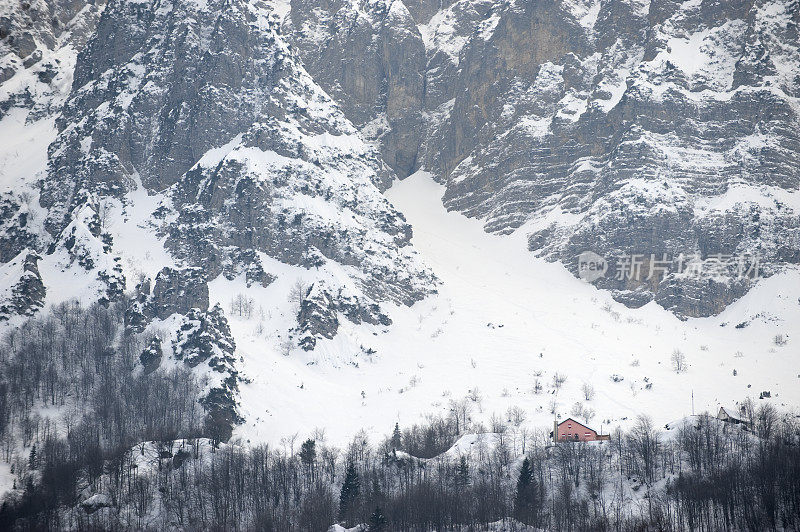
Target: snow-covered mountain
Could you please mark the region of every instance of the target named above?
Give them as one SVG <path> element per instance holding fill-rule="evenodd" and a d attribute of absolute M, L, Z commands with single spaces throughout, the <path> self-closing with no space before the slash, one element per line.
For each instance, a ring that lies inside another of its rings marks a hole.
<path fill-rule="evenodd" d="M 57 112 L 37 114 L 36 109 L 57 106 L 56 96 L 44 89 L 19 105 L 11 101 L 3 120 L 4 132 L 17 127 L 27 134 L 44 122 L 58 127 L 54 138 L 31 138 L 24 148 L 35 154 L 40 167 L 17 169 L 11 154 L 4 169 L 7 189 L 4 250 L 9 257 L 5 309 L 20 308 L 19 315 L 30 315 L 43 305 L 38 299 L 24 306 L 17 298 L 18 285 L 33 276 L 46 293 L 46 306 L 76 297 L 84 302 L 120 300 L 126 290 L 136 298 L 126 313 L 126 324 L 134 334 L 149 334 L 165 320 L 184 332 L 175 315 L 197 322 L 220 323 L 213 330 L 227 330 L 227 319 L 219 306 L 209 311 L 208 280 L 244 281 L 241 297 L 252 308 L 249 286 L 269 287 L 281 274 L 287 283 L 283 298 L 288 309 L 289 287 L 298 285 L 296 320 L 289 326 L 281 322 L 284 349 L 313 349 L 318 339 L 335 337 L 341 320 L 387 326 L 392 322 L 381 306 L 387 302 L 408 305 L 436 291 L 437 281 L 410 246 L 411 228 L 381 194 L 391 181 L 390 171 L 325 93 L 313 82 L 278 32 L 272 9 L 260 3 L 221 4 L 185 2 L 155 4 L 121 1 L 107 5 L 88 44 L 78 53 L 71 91 Z M 181 333 L 171 346 L 164 340 L 163 350 L 183 359 Z M 229 366 L 213 368 L 232 379 L 238 372 Z M 11 85 L 32 73 L 23 69 L 5 83 Z M 73 46 L 66 43 L 57 53 L 67 54 Z M 68 65 L 60 74 L 73 76 Z"/>
<path fill-rule="evenodd" d="M 680 275 L 680 266 L 648 276 L 609 275 L 596 282 L 632 308 L 652 300 L 682 316 L 716 315 L 752 287 L 752 278 L 742 278 L 730 257 L 758 258 L 761 273 L 768 275 L 800 260 L 798 225 L 798 164 L 800 120 L 800 9 L 796 1 L 721 2 L 711 1 L 660 2 L 600 0 L 411 2 L 297 2 L 292 3 L 289 30 L 312 76 L 344 103 L 343 110 L 366 136 L 379 142 L 385 160 L 402 176 L 422 167 L 447 186 L 444 206 L 483 220 L 487 231 L 505 234 L 521 229 L 528 234 L 528 247 L 539 256 L 561 261 L 576 274 L 579 254 L 589 250 L 605 257 L 613 274 L 626 256 L 639 255 L 646 270 L 657 260 L 696 256 L 702 261 L 722 254 L 728 264 L 700 278 Z"/>
<path fill-rule="evenodd" d="M 460 1 L 294 2 L 161 0 L 57 3 L 2 0 L 0 22 L 0 331 L 9 332 L 65 301 L 124 305 L 124 332 L 145 344 L 134 370 L 138 376 L 180 363 L 204 378 L 203 409 L 243 440 L 272 441 L 319 426 L 343 442 L 361 427 L 382 435 L 388 426 L 470 401 L 476 420 L 518 406 L 530 412 L 529 425 L 547 425 L 581 398 L 584 383 L 599 391 L 592 406 L 604 423 L 623 424 L 645 410 L 664 422 L 688 413 L 691 395 L 705 409 L 769 391 L 774 402 L 798 405 L 800 297 L 799 7 L 796 2 Z M 656 257 L 696 254 L 706 267 L 715 256 L 759 258 L 759 275 L 738 275 L 735 261 L 696 277 L 668 270 L 647 278 L 613 276 L 621 255 L 640 254 L 646 271 Z M 586 250 L 605 256 L 609 273 L 591 285 L 577 278 L 577 256 Z M 677 372 L 670 357 L 684 356 Z"/>

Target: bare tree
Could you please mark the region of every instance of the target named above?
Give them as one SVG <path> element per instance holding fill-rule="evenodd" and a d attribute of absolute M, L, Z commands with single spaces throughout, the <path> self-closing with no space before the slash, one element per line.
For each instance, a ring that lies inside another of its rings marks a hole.
<path fill-rule="evenodd" d="M 254 299 L 247 296 L 245 294 L 239 293 L 232 299 L 230 304 L 231 314 L 247 319 L 252 318 L 255 303 Z"/>
<path fill-rule="evenodd" d="M 585 400 L 590 402 L 593 398 L 595 393 L 594 387 L 590 383 L 584 382 L 581 389 Z"/>
<path fill-rule="evenodd" d="M 112 215 L 113 213 L 113 203 L 108 198 L 99 202 L 96 207 L 96 213 L 102 229 L 109 229 L 113 224 L 114 219 Z"/>
<path fill-rule="evenodd" d="M 678 349 L 675 349 L 671 356 L 671 362 L 673 370 L 677 373 L 681 373 L 685 372 L 687 368 L 686 359 L 685 355 Z"/>
<path fill-rule="evenodd" d="M 290 356 L 291 352 L 294 347 L 294 343 L 288 338 L 280 343 L 280 351 L 283 356 Z"/>
<path fill-rule="evenodd" d="M 472 405 L 468 398 L 464 398 L 458 401 L 452 400 L 450 402 L 450 409 L 451 415 L 455 421 L 456 431 L 459 434 L 463 433 L 468 428 L 470 415 L 472 410 Z"/>
<path fill-rule="evenodd" d="M 302 279 L 298 278 L 292 286 L 289 293 L 289 301 L 291 302 L 295 312 L 299 312 L 300 307 L 303 299 L 306 295 L 308 288 Z"/>
<path fill-rule="evenodd" d="M 641 415 L 637 419 L 635 424 L 631 430 L 628 440 L 634 459 L 634 470 L 640 474 L 649 484 L 653 482 L 655 478 L 656 468 L 656 461 L 659 453 L 660 439 L 659 433 L 654 429 L 651 418 Z"/>
<path fill-rule="evenodd" d="M 527 416 L 524 410 L 518 406 L 514 405 L 509 407 L 507 411 L 507 418 L 514 426 L 518 427 L 526 420 Z"/>
<path fill-rule="evenodd" d="M 583 419 L 587 423 L 594 417 L 595 413 L 593 409 L 586 407 L 580 402 L 576 402 L 573 406 L 570 413 L 575 417 Z"/>
<path fill-rule="evenodd" d="M 493 413 L 490 419 L 490 428 L 491 432 L 498 434 L 502 434 L 506 432 L 507 427 L 504 421 L 501 417 L 494 413 Z"/>

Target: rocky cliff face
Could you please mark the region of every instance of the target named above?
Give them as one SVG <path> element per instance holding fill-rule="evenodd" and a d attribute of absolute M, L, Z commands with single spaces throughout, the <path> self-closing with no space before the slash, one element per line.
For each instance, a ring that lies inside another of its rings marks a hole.
<path fill-rule="evenodd" d="M 0 122 L 3 136 L 0 154 L 0 262 L 6 263 L 26 248 L 43 249 L 48 239 L 41 234 L 36 177 L 46 156 L 43 149 L 53 138 L 53 121 L 69 93 L 77 54 L 92 35 L 105 2 L 28 0 L 4 2 L 0 8 Z"/>
<path fill-rule="evenodd" d="M 284 27 L 312 75 L 333 98 L 340 102 L 346 115 L 370 138 L 379 140 L 384 161 L 401 176 L 409 175 L 418 166 L 417 155 L 423 130 L 422 117 L 425 86 L 426 53 L 419 30 L 409 10 L 403 2 L 380 1 L 368 2 L 292 0 L 291 13 Z"/>
<path fill-rule="evenodd" d="M 49 175 L 42 182 L 41 203 L 49 210 L 45 228 L 57 232 L 68 220 L 68 214 L 90 194 L 121 198 L 140 185 L 152 193 L 163 191 L 167 198 L 153 216 L 174 258 L 188 265 L 202 267 L 208 279 L 245 270 L 257 273 L 261 267 L 258 253 L 264 253 L 285 263 L 319 267 L 328 260 L 372 272 L 358 282 L 371 297 L 413 303 L 429 290 L 430 275 L 417 264 L 409 245 L 410 229 L 377 190 L 386 186 L 391 175 L 375 151 L 365 144 L 334 103 L 312 81 L 279 36 L 268 8 L 244 2 L 227 7 L 180 2 L 161 7 L 117 1 L 107 7 L 94 38 L 79 56 L 73 91 L 59 120 L 61 132 L 50 148 Z"/>
<path fill-rule="evenodd" d="M 362 101 L 361 94 L 403 83 L 390 73 L 376 79 L 375 60 L 361 67 L 350 58 L 389 40 L 383 59 L 390 63 L 408 57 L 408 70 L 419 71 L 418 54 L 408 52 L 414 39 L 425 45 L 424 83 L 417 97 L 396 98 L 397 105 L 423 112 L 422 126 L 389 121 L 393 137 L 414 136 L 419 139 L 414 167 L 431 171 L 447 184 L 445 206 L 485 220 L 487 231 L 505 233 L 522 230 L 529 234 L 530 249 L 551 260 L 560 260 L 577 274 L 577 256 L 588 249 L 608 258 L 610 274 L 597 283 L 635 307 L 653 299 L 682 316 L 702 316 L 716 313 L 747 290 L 752 281 L 734 274 L 736 260 L 759 261 L 762 275 L 800 258 L 797 202 L 791 193 L 798 191 L 800 146 L 800 43 L 798 36 L 800 9 L 796 1 L 723 2 L 700 0 L 678 2 L 558 0 L 501 2 L 463 1 L 435 6 L 394 3 L 320 4 L 313 10 L 293 6 L 291 17 L 295 41 L 311 72 L 344 101 Z M 391 92 L 368 114 L 346 106 L 366 135 L 382 144 L 384 154 L 393 153 L 392 143 L 370 125 L 385 116 Z M 665 253 L 677 269 L 632 279 L 623 274 L 625 256 L 639 255 L 645 270 Z M 706 276 L 680 276 L 676 266 L 681 254 L 705 260 L 722 255 L 728 263 L 724 272 L 706 263 Z M 392 13 L 396 32 L 388 32 L 372 13 Z M 407 78 L 403 95 L 414 89 L 415 73 Z"/>
<path fill-rule="evenodd" d="M 104 6 L 105 1 L 65 0 L 50 1 L 43 0 L 4 2 L 0 12 L 0 83 L 4 84 L 0 100 L 0 118 L 16 106 L 32 109 L 38 117 L 57 111 L 62 100 L 57 96 L 63 95 L 63 86 L 71 76 L 75 53 L 83 48 L 86 42 L 92 35 L 97 21 Z M 17 76 L 13 83 L 4 83 Z"/>
<path fill-rule="evenodd" d="M 568 15 L 575 6 L 561 5 L 567 25 L 524 10 L 526 20 L 541 20 L 550 30 L 517 27 L 518 7 L 503 13 L 490 39 L 466 46 L 464 56 L 500 54 L 497 61 L 480 63 L 474 79 L 494 79 L 484 99 L 481 90 L 460 93 L 446 127 L 448 137 L 465 123 L 473 134 L 454 144 L 442 170 L 448 175 L 447 205 L 486 219 L 487 230 L 509 232 L 530 221 L 530 248 L 575 268 L 577 254 L 590 249 L 610 259 L 612 272 L 620 265 L 619 257 L 641 255 L 647 258 L 698 254 L 702 257 L 759 255 L 763 271 L 783 262 L 797 262 L 798 238 L 797 212 L 781 202 L 783 193 L 798 189 L 798 52 L 796 4 L 687 2 L 673 5 L 601 3 Z M 605 278 L 599 284 L 615 291 L 618 298 L 636 307 L 652 299 L 684 316 L 716 314 L 750 286 L 729 272 L 682 280 L 673 270 L 651 278 Z M 525 35 L 535 35 L 534 54 L 527 58 L 513 51 L 511 60 L 503 55 L 527 42 Z"/>
<path fill-rule="evenodd" d="M 666 3 L 572 0 L 496 2 L 491 0 L 322 2 L 295 0 L 288 6 L 241 2 L 218 12 L 213 5 L 188 2 L 23 3 L 2 18 L 3 114 L 27 110 L 26 122 L 57 116 L 58 136 L 50 147 L 47 173 L 33 192 L 45 209 L 44 232 L 29 220 L 31 194 L 5 193 L 0 251 L 6 262 L 27 247 L 43 249 L 91 202 L 110 197 L 122 200 L 139 187 L 166 195 L 152 222 L 181 266 L 203 267 L 209 277 L 246 275 L 249 283 L 269 284 L 275 277 L 264 268 L 259 252 L 289 264 L 316 267 L 328 261 L 380 273 L 358 279 L 359 289 L 373 300 L 412 302 L 425 294 L 430 275 L 394 274 L 394 260 L 381 262 L 362 250 L 376 244 L 383 259 L 397 255 L 402 271 L 420 271 L 406 251 L 410 229 L 374 190 L 387 187 L 393 171 L 402 177 L 422 167 L 446 183 L 445 206 L 485 220 L 488 232 L 526 231 L 530 249 L 577 272 L 577 256 L 588 249 L 607 258 L 609 274 L 595 282 L 632 307 L 653 300 L 683 316 L 715 314 L 748 289 L 754 276 L 737 276 L 739 258 L 758 259 L 761 275 L 800 260 L 796 192 L 800 178 L 798 4 L 788 0 L 722 3 L 702 0 Z M 727 257 L 725 266 L 697 279 L 669 269 L 641 279 L 623 275 L 624 259 L 637 254 L 645 271 L 658 259 Z M 308 207 L 319 202 L 349 209 L 355 224 Z"/>
<path fill-rule="evenodd" d="M 65 62 L 59 74 L 73 85 L 56 96 L 42 89 L 28 100 L 9 91 L 3 101 L 10 120 L 24 115 L 23 128 L 46 121 L 57 128 L 41 170 L 22 177 L 3 199 L 3 235 L 0 246 L 4 262 L 15 256 L 2 283 L 10 288 L 2 303 L 4 315 L 29 315 L 44 304 L 45 289 L 54 303 L 71 292 L 83 299 L 110 301 L 122 297 L 128 280 L 135 289 L 125 317 L 127 334 L 175 338 L 171 347 L 160 340 L 150 341 L 141 357 L 143 371 L 156 371 L 165 355 L 212 375 L 204 401 L 215 432 L 240 420 L 236 406 L 239 380 L 233 339 L 222 305 L 209 306 L 209 281 L 243 279 L 247 286 L 269 287 L 289 267 L 306 270 L 309 277 L 323 279 L 333 307 L 346 321 L 388 323 L 381 306 L 388 303 L 409 305 L 435 290 L 436 280 L 410 246 L 411 228 L 380 192 L 394 178 L 377 149 L 366 143 L 336 103 L 315 83 L 281 35 L 273 7 L 258 1 L 218 2 L 136 2 L 121 0 L 108 3 L 96 24 L 86 46 L 57 41 L 53 55 L 72 53 L 75 75 Z M 17 17 L 3 43 L 15 43 L 17 56 L 34 53 L 23 46 Z M 15 287 L 36 281 L 42 286 L 31 290 L 31 302 L 17 301 Z M 12 73 L 3 87 L 14 87 L 31 76 L 30 65 Z M 39 276 L 33 250 L 43 253 L 46 267 Z M 156 263 L 141 241 L 164 251 Z M 50 286 L 66 279 L 77 286 L 71 290 Z M 37 106 L 47 110 L 42 116 L 32 113 Z"/>

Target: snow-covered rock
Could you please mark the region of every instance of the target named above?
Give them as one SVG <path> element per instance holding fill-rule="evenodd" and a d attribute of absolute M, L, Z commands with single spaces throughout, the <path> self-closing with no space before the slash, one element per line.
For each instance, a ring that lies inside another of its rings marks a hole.
<path fill-rule="evenodd" d="M 233 426 L 243 420 L 237 411 L 239 374 L 235 366 L 235 354 L 236 345 L 223 312 L 219 304 L 207 311 L 201 311 L 196 308 L 191 309 L 181 321 L 177 333 L 177 337 L 172 345 L 173 357 L 192 368 L 199 368 L 201 376 L 206 375 L 206 381 L 204 393 L 200 401 L 207 413 L 206 425 L 210 433 L 216 438 L 224 441 L 230 437 Z"/>
<path fill-rule="evenodd" d="M 5 321 L 17 316 L 31 316 L 41 309 L 44 303 L 46 288 L 43 283 L 38 268 L 38 262 L 41 258 L 38 254 L 29 249 L 25 249 L 13 259 L 4 264 L 0 264 L 0 321 Z"/>
<path fill-rule="evenodd" d="M 103 230 L 98 213 L 99 207 L 96 199 L 90 198 L 74 209 L 69 218 L 71 220 L 51 244 L 48 250 L 48 262 L 50 266 L 64 272 L 70 271 L 75 275 L 84 277 L 89 281 L 83 293 L 90 298 L 93 293 L 102 301 L 114 301 L 122 297 L 127 282 L 122 270 L 121 257 L 112 251 L 113 240 L 110 234 Z"/>
<path fill-rule="evenodd" d="M 95 494 L 82 501 L 80 504 L 87 514 L 92 514 L 103 508 L 109 507 L 113 505 L 110 496 L 103 494 Z"/>
<path fill-rule="evenodd" d="M 344 104 L 343 109 L 367 136 L 380 142 L 385 156 L 393 150 L 379 125 L 386 122 L 385 106 L 394 102 L 391 92 L 381 93 L 381 103 L 363 107 L 364 91 L 403 84 L 407 94 L 400 105 L 409 117 L 422 108 L 422 125 L 388 121 L 391 135 L 418 138 L 413 169 L 424 168 L 446 183 L 445 206 L 484 220 L 487 231 L 505 234 L 519 230 L 529 235 L 529 249 L 577 273 L 577 256 L 586 250 L 601 254 L 610 262 L 611 275 L 595 282 L 632 307 L 654 300 L 682 317 L 715 315 L 747 291 L 753 282 L 733 275 L 718 276 L 711 282 L 667 274 L 652 281 L 614 278 L 620 255 L 662 256 L 699 253 L 703 259 L 717 255 L 759 256 L 766 275 L 799 261 L 797 196 L 800 131 L 798 8 L 794 1 L 726 2 L 580 2 L 571 0 L 500 2 L 465 0 L 451 3 L 406 2 L 408 15 L 376 19 L 371 10 L 384 4 L 327 3 L 313 9 L 295 1 L 291 13 L 291 34 L 312 74 Z M 406 81 L 396 78 L 404 72 L 374 70 L 381 61 L 352 61 L 352 49 L 369 49 L 387 41 L 410 59 Z M 413 84 L 419 74 L 418 55 L 408 53 L 414 39 L 423 41 L 426 57 L 423 88 Z M 739 202 L 723 205 L 721 198 L 737 196 L 741 187 L 751 192 Z M 406 13 L 397 0 L 380 12 Z M 701 210 L 707 203 L 718 204 L 718 209 Z"/>

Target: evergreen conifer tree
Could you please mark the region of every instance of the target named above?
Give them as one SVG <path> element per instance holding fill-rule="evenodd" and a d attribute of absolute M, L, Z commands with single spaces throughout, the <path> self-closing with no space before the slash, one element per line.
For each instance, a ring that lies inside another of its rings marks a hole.
<path fill-rule="evenodd" d="M 356 505 L 355 504 L 360 492 L 360 480 L 354 462 L 350 461 L 347 468 L 340 495 L 340 507 L 339 509 L 340 519 L 346 520 L 350 518 Z"/>
<path fill-rule="evenodd" d="M 469 483 L 469 467 L 466 456 L 461 456 L 457 472 L 456 480 L 458 487 L 466 487 Z"/>
<path fill-rule="evenodd" d="M 533 498 L 535 494 L 535 489 L 532 470 L 529 459 L 525 457 L 521 466 L 516 486 L 515 509 L 516 517 L 521 521 L 527 524 L 531 521 L 531 509 L 533 502 Z"/>
<path fill-rule="evenodd" d="M 399 428 L 399 423 L 396 423 L 393 432 L 391 440 L 392 446 L 394 450 L 400 449 L 402 438 L 401 432 Z"/>

